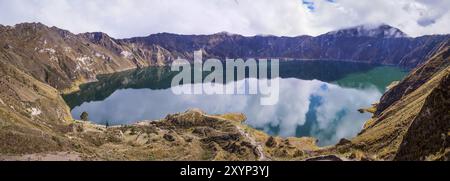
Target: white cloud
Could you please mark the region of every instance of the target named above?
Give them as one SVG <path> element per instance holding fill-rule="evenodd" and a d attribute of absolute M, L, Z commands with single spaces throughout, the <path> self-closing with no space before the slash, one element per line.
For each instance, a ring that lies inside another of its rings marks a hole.
<path fill-rule="evenodd" d="M 370 114 L 360 114 L 357 110 L 361 108 L 367 107 L 373 103 L 378 101 L 382 94 L 374 87 L 370 86 L 369 88 L 362 90 L 350 88 L 344 88 L 331 84 L 326 84 L 327 89 L 318 91 L 314 94 L 322 97 L 322 104 L 316 108 L 317 126 L 312 129 L 310 134 L 313 135 L 320 140 L 321 144 L 328 145 L 338 142 L 341 138 L 351 138 L 356 135 L 361 129 L 366 120 L 370 119 Z M 337 118 L 342 111 L 345 112 L 339 120 L 339 124 L 334 124 Z"/>
<path fill-rule="evenodd" d="M 184 34 L 208 34 L 225 31 L 247 35 L 266 34 L 296 36 L 305 34 L 316 35 L 339 28 L 371 23 L 386 23 L 398 27 L 411 36 L 417 36 L 427 34 L 442 34 L 450 32 L 450 1 L 446 0 L 366 0 L 336 0 L 332 2 L 325 0 L 308 1 L 313 3 L 314 10 L 310 10 L 301 0 L 162 0 L 13 0 L 0 0 L 0 23 L 10 25 L 22 22 L 38 22 L 67 29 L 77 33 L 89 31 L 102 31 L 119 38 L 146 35 L 161 32 L 170 32 Z"/>

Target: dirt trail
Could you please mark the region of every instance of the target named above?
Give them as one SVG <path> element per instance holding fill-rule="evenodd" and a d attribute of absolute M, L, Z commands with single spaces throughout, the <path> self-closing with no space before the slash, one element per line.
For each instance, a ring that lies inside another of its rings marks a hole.
<path fill-rule="evenodd" d="M 248 133 L 240 127 L 238 126 L 236 126 L 236 127 L 240 133 L 246 137 L 250 142 L 253 146 L 255 146 L 258 153 L 260 157 L 259 156 L 258 161 L 268 161 L 271 159 L 268 159 L 265 155 L 263 151 L 263 149 L 262 145 L 258 142 Z"/>

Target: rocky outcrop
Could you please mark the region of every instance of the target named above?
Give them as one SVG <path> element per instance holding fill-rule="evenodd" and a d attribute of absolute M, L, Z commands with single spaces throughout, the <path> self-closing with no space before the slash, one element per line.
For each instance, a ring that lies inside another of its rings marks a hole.
<path fill-rule="evenodd" d="M 271 136 L 266 142 L 267 143 L 265 143 L 267 147 L 273 147 L 277 146 L 277 142 L 275 141 L 274 137 Z"/>
<path fill-rule="evenodd" d="M 65 134 L 68 136 L 81 139 L 77 142 L 83 149 L 81 152 L 83 158 L 90 159 L 121 160 L 231 160 L 257 160 L 261 154 L 253 143 L 248 134 L 240 131 L 241 123 L 245 117 L 239 114 L 215 115 L 208 115 L 199 110 L 192 109 L 185 112 L 169 115 L 165 119 L 154 121 L 144 121 L 134 125 L 113 127 L 105 128 L 104 126 L 94 125 L 84 122 L 76 122 L 71 125 L 81 126 L 83 131 L 71 131 Z"/>

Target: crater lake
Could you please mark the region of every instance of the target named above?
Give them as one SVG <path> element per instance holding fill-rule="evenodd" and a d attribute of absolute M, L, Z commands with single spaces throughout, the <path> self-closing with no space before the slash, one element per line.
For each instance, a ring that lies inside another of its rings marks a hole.
<path fill-rule="evenodd" d="M 79 91 L 62 96 L 70 107 L 74 118 L 79 118 L 82 112 L 88 112 L 90 121 L 98 124 L 119 125 L 126 125 L 147 120 L 157 120 L 165 117 L 166 115 L 185 111 L 192 108 L 198 108 L 209 114 L 242 113 L 247 116 L 246 124 L 271 134 L 284 137 L 299 136 L 317 137 L 319 145 L 323 146 L 337 143 L 342 138 L 350 138 L 354 136 L 361 130 L 363 125 L 372 115 L 368 113 L 360 113 L 358 109 L 371 107 L 372 104 L 377 102 L 390 84 L 395 81 L 401 80 L 408 72 L 398 67 L 339 61 L 313 60 L 309 61 L 282 61 L 279 65 L 280 92 L 278 104 L 268 106 L 262 106 L 259 101 L 261 95 L 240 94 L 226 95 L 175 95 L 171 90 L 171 80 L 178 72 L 171 71 L 170 67 L 153 67 L 97 76 L 98 81 L 81 85 Z M 258 79 L 258 77 L 247 77 L 243 79 L 234 81 L 246 81 Z"/>

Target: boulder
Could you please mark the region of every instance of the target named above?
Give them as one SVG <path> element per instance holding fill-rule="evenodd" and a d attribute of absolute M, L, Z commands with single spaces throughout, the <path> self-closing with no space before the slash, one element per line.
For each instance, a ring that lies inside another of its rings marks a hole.
<path fill-rule="evenodd" d="M 175 141 L 175 137 L 173 135 L 169 134 L 164 134 L 163 138 L 168 141 L 171 142 Z"/>
<path fill-rule="evenodd" d="M 272 136 L 269 138 L 268 139 L 265 144 L 267 147 L 271 147 L 272 148 L 277 146 L 277 143 L 273 136 Z"/>

